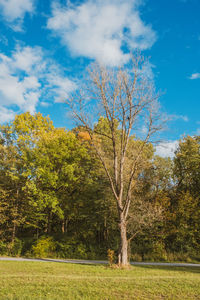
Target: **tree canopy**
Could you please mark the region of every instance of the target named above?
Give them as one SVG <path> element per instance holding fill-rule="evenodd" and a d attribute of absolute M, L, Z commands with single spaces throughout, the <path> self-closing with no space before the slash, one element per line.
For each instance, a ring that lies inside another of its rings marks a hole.
<path fill-rule="evenodd" d="M 27 113 L 16 116 L 14 121 L 0 127 L 1 136 L 0 145 L 0 253 L 12 255 L 52 256 L 72 258 L 106 258 L 108 249 L 113 249 L 116 256 L 120 247 L 119 228 L 119 215 L 116 205 L 116 199 L 111 188 L 109 179 L 105 172 L 104 166 L 100 163 L 92 143 L 94 143 L 105 160 L 111 176 L 114 177 L 112 133 L 106 118 L 101 117 L 95 125 L 92 132 L 87 130 L 84 126 L 78 126 L 69 131 L 62 128 L 55 128 L 51 120 L 39 114 L 32 115 Z M 200 221 L 199 208 L 199 166 L 200 156 L 198 135 L 194 137 L 188 136 L 180 140 L 174 159 L 158 157 L 154 153 L 154 147 L 150 142 L 145 144 L 141 155 L 138 159 L 130 195 L 132 200 L 127 220 L 127 252 L 129 258 L 144 260 L 149 259 L 161 260 L 168 259 L 198 259 L 200 237 L 199 232 Z M 124 195 L 127 195 L 128 183 L 127 178 L 130 178 L 131 164 L 144 141 L 131 134 L 126 154 L 126 165 L 124 169 Z M 115 130 L 116 151 L 120 151 L 121 129 L 117 119 L 114 124 Z"/>

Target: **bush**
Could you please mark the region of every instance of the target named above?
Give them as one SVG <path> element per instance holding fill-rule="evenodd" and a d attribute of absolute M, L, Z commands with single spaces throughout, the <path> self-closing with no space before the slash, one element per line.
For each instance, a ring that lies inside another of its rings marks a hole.
<path fill-rule="evenodd" d="M 9 255 L 16 256 L 20 256 L 22 251 L 23 244 L 22 240 L 21 240 L 17 238 L 16 237 L 14 243 L 11 243 L 7 245 L 8 253 Z"/>
<path fill-rule="evenodd" d="M 56 248 L 56 245 L 53 239 L 54 238 L 48 237 L 41 237 L 41 238 L 37 240 L 36 244 L 32 246 L 32 252 L 35 257 L 45 258 L 46 257 L 51 257 Z"/>
<path fill-rule="evenodd" d="M 75 251 L 75 254 L 77 258 L 86 259 L 88 258 L 87 253 L 87 251 L 86 246 L 81 243 L 77 246 L 77 247 Z"/>
<path fill-rule="evenodd" d="M 113 264 L 115 256 L 115 254 L 114 250 L 108 249 L 107 253 L 108 261 L 110 266 Z"/>
<path fill-rule="evenodd" d="M 76 241 L 72 241 L 65 241 L 57 242 L 56 247 L 57 257 L 66 258 L 87 259 L 88 257 L 87 250 L 85 245 Z"/>
<path fill-rule="evenodd" d="M 167 256 L 169 261 L 177 261 L 188 262 L 188 263 L 192 262 L 192 260 L 189 254 L 187 253 L 180 252 L 178 253 L 168 253 Z"/>
<path fill-rule="evenodd" d="M 155 242 L 153 245 L 153 247 L 151 251 L 151 252 L 148 253 L 144 255 L 144 260 L 153 261 L 166 261 L 167 259 L 167 255 L 164 244 L 160 242 Z"/>
<path fill-rule="evenodd" d="M 32 246 L 35 245 L 35 244 L 37 240 L 35 237 L 24 237 L 23 240 L 23 244 L 22 251 L 21 255 L 29 257 L 32 256 L 31 251 L 32 250 Z"/>
<path fill-rule="evenodd" d="M 56 249 L 57 257 L 62 258 L 73 258 L 74 253 L 74 249 L 73 244 L 69 244 L 65 241 L 60 241 L 62 242 L 57 242 L 56 245 Z"/>
<path fill-rule="evenodd" d="M 131 260 L 137 262 L 141 262 L 142 260 L 142 256 L 139 254 L 136 253 L 131 255 Z"/>
<path fill-rule="evenodd" d="M 0 241 L 0 255 L 6 255 L 8 253 L 7 244 L 2 241 Z"/>

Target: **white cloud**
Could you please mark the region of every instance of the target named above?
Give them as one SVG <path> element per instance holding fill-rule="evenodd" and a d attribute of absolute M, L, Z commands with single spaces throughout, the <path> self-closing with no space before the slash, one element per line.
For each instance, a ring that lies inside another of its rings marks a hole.
<path fill-rule="evenodd" d="M 188 122 L 189 120 L 188 116 L 180 115 L 178 115 L 174 114 L 169 117 L 173 120 L 181 120 L 185 122 Z"/>
<path fill-rule="evenodd" d="M 29 74 L 31 72 L 36 71 L 40 71 L 45 68 L 45 62 L 42 61 L 42 57 L 43 55 L 42 51 L 40 47 L 36 47 L 32 48 L 30 47 L 26 47 L 22 48 L 18 46 L 14 53 L 13 52 L 13 57 L 14 67 L 23 71 L 24 71 Z"/>
<path fill-rule="evenodd" d="M 0 106 L 0 120 L 1 124 L 5 122 L 7 122 L 11 121 L 14 117 L 15 114 L 14 114 L 13 110 L 9 109 L 8 109 L 5 107 Z"/>
<path fill-rule="evenodd" d="M 0 43 L 4 45 L 8 46 L 8 40 L 6 36 L 2 35 L 0 35 Z"/>
<path fill-rule="evenodd" d="M 189 79 L 194 80 L 195 79 L 199 79 L 200 77 L 200 73 L 193 73 L 189 78 Z"/>
<path fill-rule="evenodd" d="M 70 80 L 68 78 L 59 76 L 60 75 L 54 76 L 54 74 L 49 74 L 48 76 L 48 80 L 50 87 L 52 87 L 51 91 L 54 92 L 55 96 L 55 102 L 63 102 L 68 98 L 70 93 L 74 91 L 76 88 L 76 84 Z"/>
<path fill-rule="evenodd" d="M 39 63 L 41 59 L 40 53 L 37 54 L 35 49 L 29 47 L 21 48 L 21 53 L 23 54 L 27 52 L 29 53 L 29 58 L 28 60 L 25 54 L 23 58 L 27 61 L 25 65 L 24 62 L 20 65 L 18 59 L 20 51 L 19 47 L 15 53 L 10 57 L 0 54 L 0 94 L 1 96 L 0 101 L 0 105 L 6 107 L 17 106 L 19 110 L 25 111 L 28 107 L 33 114 L 37 101 L 35 95 L 38 95 L 38 90 L 40 87 L 40 82 L 38 81 L 37 74 L 34 74 L 33 66 L 36 56 Z"/>
<path fill-rule="evenodd" d="M 181 115 L 180 114 L 179 119 L 181 119 L 186 122 L 190 121 L 188 120 L 190 119 L 186 116 Z"/>
<path fill-rule="evenodd" d="M 200 133 L 200 129 L 199 127 L 196 131 L 196 135 L 198 135 L 199 137 Z"/>
<path fill-rule="evenodd" d="M 0 123 L 11 120 L 15 113 L 19 113 L 27 111 L 34 113 L 38 104 L 40 103 L 40 98 L 42 103 L 51 101 L 54 99 L 55 102 L 63 102 L 76 87 L 75 83 L 68 78 L 64 76 L 59 66 L 45 56 L 41 48 L 37 47 L 32 48 L 30 47 L 24 47 L 22 48 L 18 46 L 10 57 L 0 53 Z"/>
<path fill-rule="evenodd" d="M 20 26 L 22 25 L 23 19 L 26 13 L 32 13 L 34 10 L 34 4 L 35 0 L 0 0 L 0 8 L 1 14 L 8 23 L 12 26 L 14 30 L 19 31 L 23 28 Z"/>
<path fill-rule="evenodd" d="M 148 133 L 148 127 L 144 125 L 143 125 L 141 129 L 141 133 L 145 135 Z"/>
<path fill-rule="evenodd" d="M 144 24 L 139 15 L 139 5 L 142 0 L 100 0 L 93 1 L 89 0 L 77 6 L 68 3 L 68 6 L 62 6 L 55 2 L 52 7 L 52 17 L 48 19 L 47 27 L 50 29 L 61 38 L 62 42 L 71 52 L 74 56 L 84 56 L 93 59 L 95 59 L 107 65 L 111 65 L 113 66 L 122 64 L 128 61 L 129 55 L 123 52 L 122 46 L 126 44 L 130 50 L 138 48 L 141 49 L 146 49 L 152 46 L 156 39 L 156 35 L 149 25 Z"/>
<path fill-rule="evenodd" d="M 163 157 L 169 157 L 173 158 L 174 157 L 174 153 L 176 150 L 178 146 L 179 142 L 176 140 L 174 141 L 168 141 L 159 143 L 156 147 L 156 151 L 155 154 L 160 156 Z"/>
<path fill-rule="evenodd" d="M 13 21 L 19 18 L 23 18 L 26 12 L 30 12 L 29 13 L 33 11 L 33 0 L 0 0 L 0 6 L 2 10 L 2 13 L 7 20 L 12 22 Z"/>
<path fill-rule="evenodd" d="M 156 66 L 152 64 L 148 61 L 146 62 L 145 62 L 143 66 L 141 71 L 145 78 L 154 79 L 154 74 L 153 70 L 155 67 Z"/>

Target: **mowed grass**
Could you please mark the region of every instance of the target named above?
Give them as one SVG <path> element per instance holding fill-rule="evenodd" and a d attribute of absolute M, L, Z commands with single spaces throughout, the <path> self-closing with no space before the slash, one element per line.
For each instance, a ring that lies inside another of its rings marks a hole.
<path fill-rule="evenodd" d="M 32 262 L 0 261 L 0 299 L 71 299 L 95 299 L 159 299 L 200 299 L 200 268 L 171 267 L 150 267 L 133 266 L 128 270 L 112 269 L 106 266 L 100 265 L 83 265 L 49 262 Z"/>

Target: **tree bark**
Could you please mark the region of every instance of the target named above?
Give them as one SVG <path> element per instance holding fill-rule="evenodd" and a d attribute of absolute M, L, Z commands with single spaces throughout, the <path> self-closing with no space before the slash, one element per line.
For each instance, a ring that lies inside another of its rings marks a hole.
<path fill-rule="evenodd" d="M 68 225 L 69 221 L 67 218 L 63 218 L 65 219 L 62 221 L 61 229 L 63 234 L 66 233 L 67 233 L 68 229 Z"/>
<path fill-rule="evenodd" d="M 15 240 L 16 232 L 16 221 L 14 220 L 13 224 L 12 237 L 11 243 L 14 244 Z"/>
<path fill-rule="evenodd" d="M 51 227 L 52 223 L 51 225 L 52 221 L 52 210 L 50 210 L 48 216 L 47 232 L 49 234 L 51 234 Z"/>
<path fill-rule="evenodd" d="M 12 236 L 11 243 L 14 244 L 16 235 L 17 223 L 18 211 L 19 195 L 19 189 L 17 189 L 16 192 L 16 205 L 14 209 L 14 218 L 13 223 Z"/>
<path fill-rule="evenodd" d="M 65 233 L 65 220 L 63 220 L 62 223 L 62 228 L 61 226 L 62 230 L 62 233 Z"/>
<path fill-rule="evenodd" d="M 120 222 L 119 226 L 120 230 L 120 245 L 118 257 L 118 262 L 119 266 L 127 266 L 129 264 L 128 259 L 128 248 L 127 233 L 127 229 L 126 222 L 125 222 L 123 214 L 121 214 L 120 218 Z"/>

